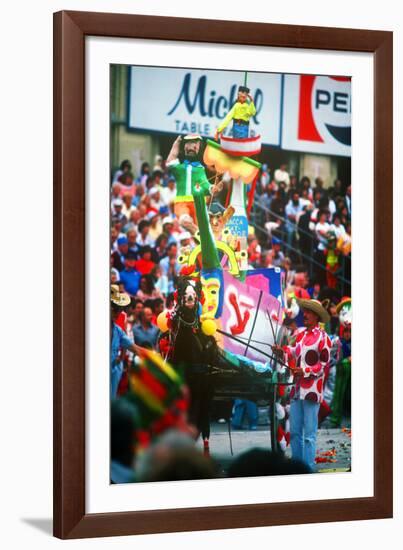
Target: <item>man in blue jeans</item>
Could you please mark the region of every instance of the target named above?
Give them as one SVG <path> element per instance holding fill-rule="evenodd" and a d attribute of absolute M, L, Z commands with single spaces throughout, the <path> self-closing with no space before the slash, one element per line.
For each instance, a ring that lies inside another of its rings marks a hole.
<path fill-rule="evenodd" d="M 258 412 L 258 408 L 255 402 L 247 399 L 235 399 L 234 403 L 232 420 L 231 424 L 233 429 L 242 429 L 243 422 L 245 415 L 247 416 L 250 430 L 257 430 Z"/>
<path fill-rule="evenodd" d="M 110 365 L 111 369 L 110 374 L 111 399 L 116 397 L 118 388 L 123 372 L 123 368 L 122 353 L 124 349 L 127 349 L 136 354 L 136 349 L 132 341 L 123 329 L 117 324 L 118 318 L 121 314 L 124 308 L 129 304 L 131 300 L 128 294 L 119 292 L 118 285 L 111 285 L 111 308 L 110 347 Z"/>
<path fill-rule="evenodd" d="M 305 327 L 297 335 L 294 346 L 274 346 L 273 350 L 280 355 L 285 354 L 288 365 L 293 373 L 295 384 L 290 393 L 291 402 L 290 413 L 290 441 L 293 459 L 304 461 L 314 472 L 316 468 L 315 458 L 318 423 L 318 415 L 320 404 L 323 400 L 323 392 L 325 369 L 330 359 L 330 352 L 331 344 L 330 339 L 326 332 L 319 326 L 319 322 L 325 323 L 329 321 L 329 314 L 319 301 L 312 299 L 301 299 L 297 301 L 303 312 L 304 323 Z"/>

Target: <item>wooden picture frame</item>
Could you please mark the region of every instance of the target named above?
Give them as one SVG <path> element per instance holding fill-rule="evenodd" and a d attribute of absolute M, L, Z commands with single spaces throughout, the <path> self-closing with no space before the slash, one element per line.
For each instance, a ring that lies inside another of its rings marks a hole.
<path fill-rule="evenodd" d="M 67 11 L 54 14 L 54 535 L 61 538 L 74 538 L 247 527 L 392 517 L 392 332 L 393 323 L 392 312 L 392 251 L 392 33 L 383 31 L 277 25 L 261 23 L 223 21 Z M 99 36 L 300 48 L 372 53 L 374 58 L 374 255 L 376 259 L 374 279 L 374 497 L 278 503 L 95 514 L 86 514 L 85 468 L 85 205 L 85 37 Z"/>

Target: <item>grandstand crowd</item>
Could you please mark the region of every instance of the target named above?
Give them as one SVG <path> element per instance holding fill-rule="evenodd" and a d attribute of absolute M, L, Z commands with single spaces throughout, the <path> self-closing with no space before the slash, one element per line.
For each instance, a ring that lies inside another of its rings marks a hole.
<path fill-rule="evenodd" d="M 331 187 L 325 188 L 321 177 L 311 181 L 306 175 L 300 179 L 288 172 L 284 164 L 270 172 L 267 164 L 263 164 L 257 183 L 249 223 L 253 229 L 248 238 L 248 255 L 250 267 L 282 267 L 286 273 L 287 291 L 296 291 L 296 297 L 324 299 L 329 297 L 331 305 L 339 302 L 342 296 L 350 296 L 351 262 L 351 187 L 337 179 Z M 172 306 L 176 279 L 181 268 L 177 259 L 182 247 L 192 248 L 196 245 L 192 235 L 196 229 L 192 223 L 180 225 L 173 213 L 173 205 L 176 194 L 176 183 L 160 155 L 151 164 L 144 161 L 139 172 L 135 174 L 129 161 L 125 159 L 112 177 L 111 192 L 111 283 L 119 286 L 119 290 L 130 295 L 131 301 L 122 320 L 122 327 L 139 346 L 155 348 L 158 336 L 156 318 L 162 310 Z M 222 181 L 222 190 L 214 199 L 218 208 L 224 207 L 231 180 L 224 174 Z"/>

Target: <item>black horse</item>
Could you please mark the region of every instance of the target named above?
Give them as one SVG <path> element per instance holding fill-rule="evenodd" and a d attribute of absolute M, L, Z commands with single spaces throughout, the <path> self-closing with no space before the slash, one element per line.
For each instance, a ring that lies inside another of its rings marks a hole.
<path fill-rule="evenodd" d="M 201 303 L 203 299 L 201 284 L 196 278 L 180 276 L 177 282 L 176 304 L 172 315 L 170 330 L 161 337 L 169 341 L 167 358 L 172 365 L 183 370 L 185 378 L 190 394 L 190 405 L 188 413 L 189 420 L 197 429 L 203 440 L 205 450 L 209 447 L 211 407 L 214 393 L 213 379 L 210 375 L 212 366 L 216 361 L 218 348 L 214 337 L 205 335 L 201 330 L 200 315 Z"/>

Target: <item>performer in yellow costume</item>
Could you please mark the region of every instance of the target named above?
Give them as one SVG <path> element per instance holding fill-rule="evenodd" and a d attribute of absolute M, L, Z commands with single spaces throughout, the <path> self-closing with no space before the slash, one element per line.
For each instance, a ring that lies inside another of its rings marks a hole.
<path fill-rule="evenodd" d="M 248 138 L 249 134 L 249 124 L 250 118 L 256 114 L 256 109 L 249 88 L 245 86 L 239 86 L 238 91 L 238 99 L 219 126 L 217 128 L 215 134 L 215 139 L 218 140 L 219 136 L 232 120 L 233 122 L 233 138 L 240 139 Z"/>

